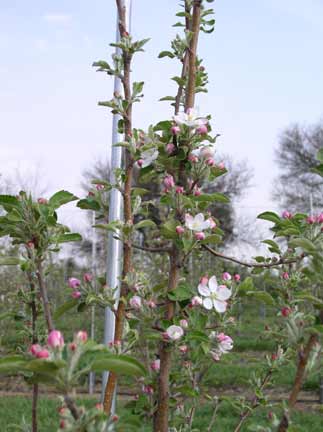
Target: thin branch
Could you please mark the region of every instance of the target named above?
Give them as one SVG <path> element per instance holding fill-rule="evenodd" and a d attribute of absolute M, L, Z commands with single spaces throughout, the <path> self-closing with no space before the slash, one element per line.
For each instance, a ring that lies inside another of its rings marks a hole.
<path fill-rule="evenodd" d="M 285 259 L 281 257 L 277 261 L 269 263 L 256 263 L 246 262 L 241 260 L 234 257 L 227 256 L 213 249 L 206 245 L 202 245 L 202 247 L 213 255 L 222 259 L 233 262 L 242 266 L 248 267 L 251 268 L 267 268 L 276 267 L 280 265 L 286 265 L 294 263 L 299 261 L 303 259 L 305 256 L 295 257 L 297 258 L 291 259 Z"/>
<path fill-rule="evenodd" d="M 141 246 L 136 244 L 132 244 L 132 246 L 133 248 L 149 252 L 154 253 L 168 253 L 172 250 L 171 249 L 170 247 L 158 247 L 150 248 L 152 247 Z"/>

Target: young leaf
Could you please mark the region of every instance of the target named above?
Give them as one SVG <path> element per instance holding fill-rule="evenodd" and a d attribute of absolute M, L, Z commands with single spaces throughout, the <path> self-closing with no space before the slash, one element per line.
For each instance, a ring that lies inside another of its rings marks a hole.
<path fill-rule="evenodd" d="M 67 191 L 61 190 L 53 195 L 49 200 L 49 204 L 52 208 L 56 209 L 65 204 L 78 199 L 78 197 Z"/>

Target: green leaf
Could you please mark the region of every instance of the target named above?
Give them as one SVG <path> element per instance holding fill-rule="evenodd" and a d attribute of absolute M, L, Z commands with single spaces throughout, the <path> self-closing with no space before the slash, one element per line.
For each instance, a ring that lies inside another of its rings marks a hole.
<path fill-rule="evenodd" d="M 79 303 L 77 299 L 71 299 L 60 306 L 56 309 L 53 316 L 55 320 L 59 318 L 65 313 L 78 305 L 78 303 Z"/>
<path fill-rule="evenodd" d="M 254 288 L 253 279 L 250 277 L 246 277 L 240 284 L 238 288 L 238 294 L 241 296 L 247 295 L 248 291 L 253 290 Z"/>
<path fill-rule="evenodd" d="M 0 265 L 19 265 L 20 263 L 20 259 L 16 257 L 12 257 L 8 256 L 9 257 L 0 257 Z"/>
<path fill-rule="evenodd" d="M 183 301 L 191 298 L 192 297 L 192 293 L 190 288 L 187 284 L 183 283 L 181 285 L 180 283 L 176 289 L 169 292 L 168 294 L 168 298 L 173 301 Z"/>
<path fill-rule="evenodd" d="M 68 191 L 62 190 L 53 195 L 49 200 L 49 204 L 52 208 L 56 209 L 65 204 L 78 199 L 78 197 L 77 197 Z"/>
<path fill-rule="evenodd" d="M 88 210 L 92 210 L 96 211 L 100 210 L 100 205 L 95 199 L 91 198 L 86 198 L 78 201 L 77 206 L 78 207 L 82 209 Z"/>
<path fill-rule="evenodd" d="M 174 58 L 175 56 L 172 52 L 168 51 L 162 51 L 158 56 L 158 58 L 168 57 L 170 58 Z"/>
<path fill-rule="evenodd" d="M 316 156 L 318 161 L 323 163 L 323 148 L 320 148 L 317 154 L 317 156 Z"/>
<path fill-rule="evenodd" d="M 19 201 L 15 196 L 9 195 L 0 195 L 0 206 L 2 206 L 8 211 L 12 209 L 13 208 L 21 206 Z"/>
<path fill-rule="evenodd" d="M 136 376 L 142 376 L 146 375 L 146 370 L 142 363 L 131 357 L 126 355 L 120 355 L 106 354 L 105 358 L 101 358 L 97 360 L 94 360 L 91 366 L 91 371 L 99 373 L 106 371 L 113 372 L 117 374 Z"/>
<path fill-rule="evenodd" d="M 0 359 L 0 374 L 14 374 L 21 373 L 27 362 L 23 356 L 17 355 L 13 355 L 15 356 L 11 356 L 5 357 Z"/>
<path fill-rule="evenodd" d="M 275 305 L 275 302 L 272 296 L 268 293 L 264 291 L 249 291 L 246 293 L 248 297 L 251 297 L 261 302 L 271 306 Z"/>
<path fill-rule="evenodd" d="M 61 368 L 65 367 L 66 366 L 66 362 L 62 360 L 50 361 L 52 360 L 42 359 L 34 359 L 36 360 L 32 360 L 26 364 L 25 369 L 25 370 L 33 372 L 46 373 L 51 373 L 56 372 Z"/>
<path fill-rule="evenodd" d="M 265 240 L 261 242 L 270 246 L 269 248 L 270 252 L 279 254 L 280 256 L 280 249 L 278 244 L 274 241 L 270 239 L 267 240 Z"/>
<path fill-rule="evenodd" d="M 260 214 L 256 217 L 259 219 L 261 219 L 265 220 L 270 221 L 276 224 L 277 222 L 278 224 L 281 220 L 279 216 L 276 213 L 272 212 L 265 212 Z"/>
<path fill-rule="evenodd" d="M 167 96 L 160 98 L 159 101 L 175 101 L 175 97 L 171 96 Z"/>
<path fill-rule="evenodd" d="M 149 228 L 155 228 L 156 226 L 156 224 L 151 220 L 143 220 L 134 225 L 136 229 L 139 229 L 151 227 Z"/>
<path fill-rule="evenodd" d="M 295 238 L 291 240 L 290 239 L 289 245 L 292 247 L 299 247 L 303 249 L 306 252 L 310 254 L 315 254 L 318 252 L 316 246 L 309 240 L 305 238 Z"/>
<path fill-rule="evenodd" d="M 169 220 L 161 226 L 161 232 L 164 237 L 170 239 L 177 237 L 176 230 L 176 226 L 179 224 L 178 221 L 173 220 Z"/>
<path fill-rule="evenodd" d="M 221 236 L 220 236 L 216 234 L 214 234 L 207 236 L 202 242 L 201 240 L 201 244 L 217 244 L 221 242 L 222 240 Z"/>
<path fill-rule="evenodd" d="M 230 201 L 228 197 L 221 193 L 214 193 L 210 194 L 202 194 L 198 196 L 194 196 L 193 200 L 200 202 L 204 202 L 202 201 L 209 202 L 216 202 L 229 203 Z"/>
<path fill-rule="evenodd" d="M 73 242 L 78 241 L 82 241 L 82 236 L 78 233 L 65 233 L 55 238 L 55 242 L 60 243 Z"/>

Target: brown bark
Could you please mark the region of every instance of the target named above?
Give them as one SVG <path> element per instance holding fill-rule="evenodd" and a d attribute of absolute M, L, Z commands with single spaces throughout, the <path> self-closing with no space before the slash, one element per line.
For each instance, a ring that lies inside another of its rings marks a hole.
<path fill-rule="evenodd" d="M 317 342 L 318 338 L 316 334 L 312 334 L 309 338 L 304 350 L 300 349 L 298 353 L 298 365 L 294 382 L 293 387 L 288 401 L 288 405 L 289 413 L 293 408 L 297 401 L 298 395 L 301 389 L 305 375 L 306 367 L 312 350 L 314 346 Z M 289 425 L 289 417 L 287 412 L 285 412 L 278 427 L 277 432 L 287 432 Z"/>
<path fill-rule="evenodd" d="M 171 367 L 171 356 L 172 354 L 170 346 L 167 342 L 161 342 L 159 351 L 160 365 L 160 370 L 158 384 L 157 409 L 154 421 L 154 432 L 168 432 L 169 402 L 169 378 Z M 179 252 L 175 245 L 170 256 L 170 267 L 168 285 L 168 292 L 176 289 L 178 281 L 180 268 L 179 263 Z M 166 305 L 165 319 L 172 320 L 175 312 L 175 303 L 170 301 Z"/>
<path fill-rule="evenodd" d="M 193 34 L 190 43 L 189 51 L 188 78 L 188 82 L 186 92 L 185 110 L 194 107 L 195 96 L 196 76 L 196 56 L 198 41 L 200 27 L 201 9 L 202 0 L 194 0 L 193 6 L 192 21 L 191 30 Z"/>
<path fill-rule="evenodd" d="M 128 141 L 132 133 L 132 115 L 131 92 L 131 84 L 130 80 L 131 64 L 132 57 L 127 52 L 123 52 L 124 72 L 122 80 L 125 100 L 129 103 L 124 119 L 125 125 L 125 139 Z M 131 224 L 133 221 L 131 201 L 131 189 L 133 178 L 133 169 L 134 161 L 128 150 L 126 150 L 125 161 L 125 181 L 123 198 L 124 210 L 124 220 L 126 224 Z M 132 248 L 131 241 L 129 240 L 124 243 L 123 250 L 123 261 L 122 282 L 120 292 L 121 299 L 127 296 L 129 289 L 125 279 L 131 269 L 132 255 Z M 110 413 L 117 380 L 116 374 L 110 372 L 105 390 L 103 405 L 105 413 Z M 121 341 L 122 337 L 125 313 L 125 303 L 121 300 L 118 305 L 116 316 L 114 341 Z M 121 36 L 125 35 L 127 27 L 125 9 L 122 5 L 120 0 L 116 0 L 119 18 L 119 31 Z"/>

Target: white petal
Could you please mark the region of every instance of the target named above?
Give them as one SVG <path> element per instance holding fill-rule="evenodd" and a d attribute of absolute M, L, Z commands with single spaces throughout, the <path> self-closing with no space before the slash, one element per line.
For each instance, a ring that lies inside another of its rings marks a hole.
<path fill-rule="evenodd" d="M 220 313 L 224 313 L 225 312 L 227 307 L 227 303 L 225 301 L 213 300 L 213 304 L 215 309 Z"/>
<path fill-rule="evenodd" d="M 201 213 L 200 213 L 196 215 L 194 219 L 195 222 L 201 224 L 203 223 L 205 219 L 203 214 Z"/>
<path fill-rule="evenodd" d="M 202 223 L 201 223 L 200 227 L 201 231 L 208 229 L 209 229 L 211 224 L 209 220 L 206 220 Z"/>
<path fill-rule="evenodd" d="M 231 290 L 229 289 L 224 285 L 223 285 L 218 286 L 218 287 L 216 295 L 219 300 L 226 300 L 230 298 L 232 294 Z"/>
<path fill-rule="evenodd" d="M 204 298 L 203 301 L 203 305 L 205 309 L 210 310 L 212 309 L 213 305 L 212 300 L 208 297 L 209 298 Z"/>
<path fill-rule="evenodd" d="M 218 288 L 218 286 L 216 276 L 212 276 L 209 280 L 209 284 L 208 282 L 209 288 L 211 293 L 213 293 L 217 292 Z"/>
<path fill-rule="evenodd" d="M 209 297 L 210 295 L 210 289 L 206 286 L 208 285 L 199 284 L 198 287 L 198 291 L 201 295 L 205 297 Z"/>
<path fill-rule="evenodd" d="M 185 225 L 190 229 L 192 229 L 192 227 L 194 220 L 193 216 L 189 214 L 186 214 L 185 217 Z"/>

